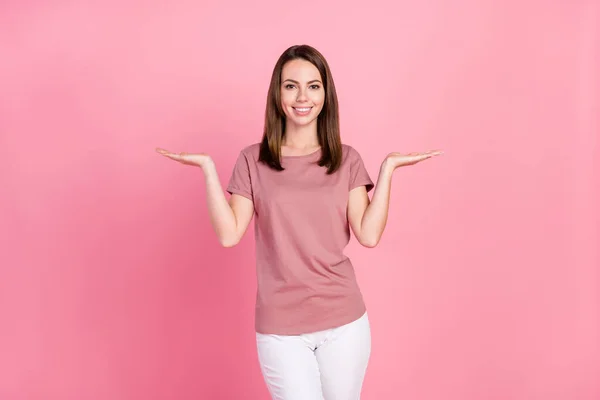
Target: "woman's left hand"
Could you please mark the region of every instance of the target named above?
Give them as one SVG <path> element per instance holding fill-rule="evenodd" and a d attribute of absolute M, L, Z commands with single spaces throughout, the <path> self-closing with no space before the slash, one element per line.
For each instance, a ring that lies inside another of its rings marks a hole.
<path fill-rule="evenodd" d="M 443 151 L 437 150 L 432 150 L 432 151 L 421 153 L 414 153 L 404 154 L 395 152 L 388 154 L 384 162 L 388 166 L 393 169 L 395 169 L 399 167 L 413 165 L 420 162 L 435 156 L 441 155 Z"/>

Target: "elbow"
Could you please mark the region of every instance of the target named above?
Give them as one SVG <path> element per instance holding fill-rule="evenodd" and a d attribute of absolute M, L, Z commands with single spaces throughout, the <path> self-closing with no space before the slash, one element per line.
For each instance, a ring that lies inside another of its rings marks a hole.
<path fill-rule="evenodd" d="M 374 238 L 364 238 L 359 241 L 359 243 L 363 246 L 368 248 L 372 248 L 376 247 L 379 242 L 379 238 L 372 237 Z"/>
<path fill-rule="evenodd" d="M 239 239 L 231 237 L 227 237 L 229 238 L 220 238 L 220 240 L 219 241 L 221 246 L 225 248 L 230 248 L 235 246 L 239 243 Z"/>

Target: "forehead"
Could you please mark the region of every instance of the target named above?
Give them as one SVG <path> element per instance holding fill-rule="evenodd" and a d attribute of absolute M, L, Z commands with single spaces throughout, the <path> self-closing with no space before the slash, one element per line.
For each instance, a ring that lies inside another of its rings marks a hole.
<path fill-rule="evenodd" d="M 309 81 L 317 79 L 321 80 L 320 74 L 317 68 L 313 64 L 308 61 L 301 59 L 295 59 L 288 62 L 283 66 L 282 73 L 282 80 L 289 79 L 300 81 Z"/>

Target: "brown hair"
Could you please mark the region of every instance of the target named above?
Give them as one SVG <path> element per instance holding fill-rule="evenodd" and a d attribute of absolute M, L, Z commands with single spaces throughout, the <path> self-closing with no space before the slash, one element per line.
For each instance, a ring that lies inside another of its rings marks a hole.
<path fill-rule="evenodd" d="M 317 134 L 319 143 L 321 147 L 321 157 L 318 163 L 319 166 L 326 166 L 328 175 L 335 172 L 342 163 L 342 147 L 340 138 L 338 101 L 334 83 L 330 69 L 323 55 L 313 47 L 306 45 L 296 45 L 285 50 L 278 60 L 273 71 L 267 97 L 264 130 L 260 148 L 259 160 L 265 163 L 272 168 L 280 171 L 285 169 L 281 166 L 281 146 L 285 130 L 286 118 L 281 103 L 280 91 L 282 70 L 286 63 L 295 59 L 303 59 L 313 64 L 318 70 L 322 78 L 325 92 L 325 99 L 323 107 L 317 119 Z"/>

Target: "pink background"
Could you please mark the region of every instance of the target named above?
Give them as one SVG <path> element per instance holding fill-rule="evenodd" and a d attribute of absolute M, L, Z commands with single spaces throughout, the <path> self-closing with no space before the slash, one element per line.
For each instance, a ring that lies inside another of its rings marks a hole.
<path fill-rule="evenodd" d="M 342 1 L 318 3 L 266 2 L 130 1 L 117 2 L 5 1 L 0 5 L 1 260 L 0 277 L 0 400 L 143 399 L 267 399 L 256 359 L 253 328 L 255 286 L 253 226 L 238 248 L 221 249 L 209 224 L 202 173 L 153 153 L 157 145 L 175 151 L 207 151 L 216 161 L 222 184 L 226 183 L 240 148 L 260 140 L 267 87 L 273 65 L 282 51 L 292 44 L 309 43 L 323 52 L 331 64 L 340 99 L 343 141 L 358 148 L 374 180 L 385 154 L 442 148 L 446 155 L 395 172 L 389 224 L 378 248 L 362 248 L 353 240 L 347 250 L 355 263 L 372 322 L 373 353 L 364 388 L 364 399 L 443 400 L 599 400 L 600 278 L 600 163 L 598 155 L 600 88 L 600 7 L 597 1 L 377 1 L 361 8 Z"/>

